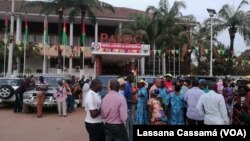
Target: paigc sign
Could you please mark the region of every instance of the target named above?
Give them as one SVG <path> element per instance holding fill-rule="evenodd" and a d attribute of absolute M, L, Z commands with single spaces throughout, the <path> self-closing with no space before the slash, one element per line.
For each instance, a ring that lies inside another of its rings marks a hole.
<path fill-rule="evenodd" d="M 116 43 L 131 44 L 141 44 L 141 41 L 140 43 L 142 36 L 140 35 L 134 35 L 136 36 L 128 35 L 124 35 L 118 36 L 112 35 L 110 36 L 106 33 L 101 33 L 100 36 L 100 42 L 103 43 Z"/>

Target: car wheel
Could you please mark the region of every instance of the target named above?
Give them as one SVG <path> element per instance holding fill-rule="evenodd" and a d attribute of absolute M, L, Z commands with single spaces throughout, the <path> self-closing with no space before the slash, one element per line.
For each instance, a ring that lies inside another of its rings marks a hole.
<path fill-rule="evenodd" d="M 9 85 L 4 85 L 0 86 L 0 98 L 3 99 L 7 99 L 11 98 L 14 94 L 15 92 L 13 88 Z"/>

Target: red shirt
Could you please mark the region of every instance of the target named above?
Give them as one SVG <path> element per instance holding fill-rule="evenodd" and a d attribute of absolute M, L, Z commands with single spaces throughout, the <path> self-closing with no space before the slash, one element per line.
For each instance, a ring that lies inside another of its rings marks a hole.
<path fill-rule="evenodd" d="M 173 92 L 173 84 L 170 80 L 170 83 L 169 81 L 165 81 L 165 86 L 169 93 Z"/>

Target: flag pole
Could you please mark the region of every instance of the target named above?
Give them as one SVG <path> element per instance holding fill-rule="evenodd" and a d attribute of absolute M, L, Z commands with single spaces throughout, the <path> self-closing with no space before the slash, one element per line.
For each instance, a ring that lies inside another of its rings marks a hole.
<path fill-rule="evenodd" d="M 47 29 L 47 16 L 45 16 L 44 23 L 44 29 L 45 27 L 44 32 L 44 39 L 43 52 L 43 57 L 44 55 L 43 62 L 43 72 L 44 76 L 46 73 L 46 63 L 45 50 L 45 45 L 47 45 L 46 37 L 47 39 L 46 35 L 47 37 L 47 32 L 46 34 L 47 30 L 46 27 Z"/>
<path fill-rule="evenodd" d="M 45 73 L 46 66 L 46 64 L 45 60 L 46 62 L 45 53 L 45 45 L 44 43 L 43 50 L 43 56 L 44 54 L 43 63 L 43 73 L 45 76 L 46 71 Z"/>
<path fill-rule="evenodd" d="M 28 36 L 27 33 L 28 35 L 27 31 L 28 33 L 27 29 L 28 31 L 27 27 L 28 29 L 27 25 L 28 27 L 27 22 L 27 16 L 26 14 L 25 27 L 25 36 L 24 40 L 25 38 L 24 45 L 24 60 L 23 73 L 23 77 L 25 75 L 26 63 L 26 49 L 28 38 Z"/>
<path fill-rule="evenodd" d="M 26 63 L 26 42 L 28 41 L 24 41 L 24 60 L 23 73 L 23 77 L 25 75 Z"/>
<path fill-rule="evenodd" d="M 83 64 L 82 71 L 83 74 L 81 75 L 84 75 L 84 66 L 85 62 L 84 53 L 85 48 L 84 48 L 86 40 L 86 34 L 85 25 L 84 18 L 82 18 L 82 35 L 81 39 L 82 37 L 81 43 L 82 41 L 82 47 L 83 45 L 82 49 L 79 50 L 82 52 L 82 58 L 83 56 L 82 60 L 83 58 L 82 62 L 83 60 L 82 64 L 83 62 L 82 66 Z"/>
<path fill-rule="evenodd" d="M 7 30 L 8 24 L 8 20 L 6 14 L 5 16 L 5 30 L 4 43 L 5 44 L 4 49 L 4 69 L 3 74 L 4 78 L 6 75 L 5 70 L 6 72 L 6 48 L 8 41 L 8 36 L 7 38 L 8 34 L 7 36 L 8 28 Z"/>
<path fill-rule="evenodd" d="M 6 47 L 7 43 L 5 43 L 4 50 L 4 71 L 3 72 L 5 78 L 6 65 Z"/>
<path fill-rule="evenodd" d="M 62 45 L 63 49 L 63 71 L 62 69 L 63 72 L 63 76 L 65 72 L 64 73 L 65 63 L 65 51 L 66 39 L 67 41 L 66 36 L 66 20 L 64 17 L 64 21 L 63 25 L 64 23 L 63 28 L 63 37 L 62 41 L 63 41 Z"/>
<path fill-rule="evenodd" d="M 65 62 L 65 45 L 63 43 L 63 76 L 64 74 Z"/>

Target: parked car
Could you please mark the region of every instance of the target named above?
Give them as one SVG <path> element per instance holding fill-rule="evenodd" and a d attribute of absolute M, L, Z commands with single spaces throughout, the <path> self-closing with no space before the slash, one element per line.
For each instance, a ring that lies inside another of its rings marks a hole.
<path fill-rule="evenodd" d="M 65 81 L 66 79 L 66 77 L 64 76 L 44 76 L 44 80 L 49 84 L 49 90 L 46 92 L 43 104 L 43 107 L 53 107 L 57 106 L 56 100 L 53 96 L 53 95 L 56 91 L 56 89 L 58 85 L 58 81 Z M 37 91 L 35 88 L 31 90 L 25 92 L 23 96 L 23 112 L 28 113 L 34 108 L 37 106 L 37 101 L 36 99 Z"/>
<path fill-rule="evenodd" d="M 107 89 L 108 81 L 112 79 L 116 79 L 119 77 L 116 75 L 99 75 L 101 76 L 97 76 L 96 79 L 100 79 L 102 82 L 102 89 L 100 93 L 101 97 L 104 97 L 106 95 L 107 91 Z"/>
<path fill-rule="evenodd" d="M 218 80 L 219 79 L 215 77 L 205 76 L 193 76 L 189 77 L 182 77 L 185 79 L 191 79 L 189 80 L 195 79 L 199 81 L 202 80 L 202 79 L 207 81 L 208 82 L 217 82 Z"/>
<path fill-rule="evenodd" d="M 154 76 L 139 76 L 138 79 L 139 82 L 141 79 L 145 80 L 148 84 L 149 88 L 150 87 L 153 85 L 154 81 L 154 79 L 158 78 Z"/>
<path fill-rule="evenodd" d="M 100 94 L 103 98 L 106 94 L 107 92 L 107 89 L 108 81 L 112 79 L 116 79 L 119 77 L 116 75 L 99 75 L 101 76 L 97 76 L 96 78 L 101 80 L 102 82 L 102 89 L 100 93 Z M 139 76 L 137 77 L 138 81 L 142 79 L 143 79 L 147 82 L 149 87 L 152 86 L 154 79 L 158 77 L 152 76 Z"/>
<path fill-rule="evenodd" d="M 15 100 L 15 91 L 24 81 L 24 79 L 22 78 L 0 78 L 0 102 L 14 102 Z"/>

